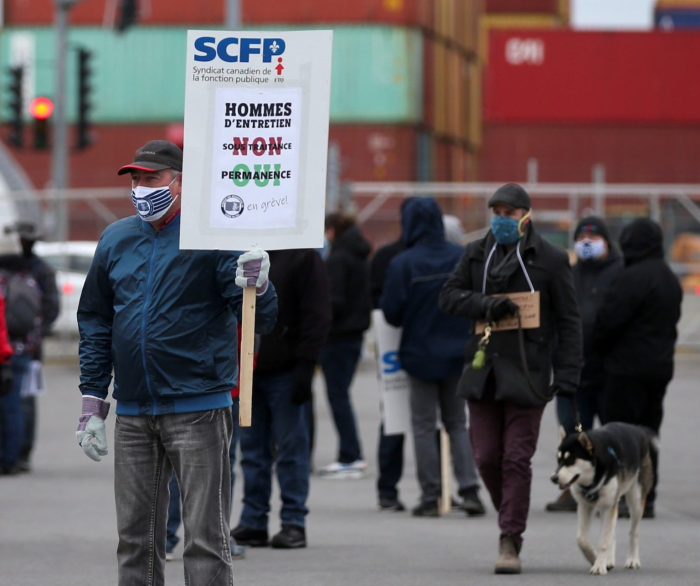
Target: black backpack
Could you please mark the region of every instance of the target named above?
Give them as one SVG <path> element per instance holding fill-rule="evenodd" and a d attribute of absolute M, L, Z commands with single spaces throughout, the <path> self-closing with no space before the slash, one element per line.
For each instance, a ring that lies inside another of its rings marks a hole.
<path fill-rule="evenodd" d="M 0 280 L 5 292 L 6 318 L 8 333 L 11 339 L 24 339 L 41 325 L 41 291 L 38 283 L 31 273 L 25 271 L 13 272 L 0 271 Z"/>

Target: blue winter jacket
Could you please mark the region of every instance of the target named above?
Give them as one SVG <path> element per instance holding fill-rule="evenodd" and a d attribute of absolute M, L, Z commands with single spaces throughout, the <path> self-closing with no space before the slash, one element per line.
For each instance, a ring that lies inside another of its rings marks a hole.
<path fill-rule="evenodd" d="M 403 328 L 399 353 L 401 365 L 409 375 L 427 381 L 436 381 L 459 375 L 463 367 L 465 343 L 472 337 L 473 323 L 464 317 L 449 316 L 439 311 L 438 302 L 439 293 L 463 254 L 463 248 L 445 240 L 441 209 L 433 198 L 417 198 L 406 203 L 402 212 L 403 239 L 407 249 L 396 256 L 389 265 L 380 304 L 387 321 L 392 325 Z"/>
<path fill-rule="evenodd" d="M 78 310 L 80 345 L 81 393 L 106 398 L 114 369 L 114 397 L 117 401 L 117 415 L 155 415 L 203 411 L 231 406 L 231 392 L 236 383 L 238 371 L 238 347 L 237 326 L 243 290 L 234 283 L 239 252 L 221 251 L 183 251 L 179 249 L 180 217 L 158 231 L 135 215 L 114 223 L 105 230 L 100 240 L 82 292 Z M 271 284 L 265 294 L 257 297 L 256 330 L 265 334 L 273 329 L 277 312 L 277 296 Z"/>

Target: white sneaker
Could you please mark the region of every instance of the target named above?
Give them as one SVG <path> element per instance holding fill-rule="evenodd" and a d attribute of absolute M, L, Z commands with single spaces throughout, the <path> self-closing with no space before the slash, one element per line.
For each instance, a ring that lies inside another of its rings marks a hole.
<path fill-rule="evenodd" d="M 346 463 L 334 462 L 322 467 L 319 471 L 319 475 L 331 479 L 358 479 L 363 478 L 367 469 L 367 465 L 365 461 L 361 460 L 357 460 L 351 463 Z"/>
<path fill-rule="evenodd" d="M 175 556 L 174 552 L 167 552 L 166 550 L 165 556 L 165 560 L 167 561 L 171 561 L 175 560 Z"/>

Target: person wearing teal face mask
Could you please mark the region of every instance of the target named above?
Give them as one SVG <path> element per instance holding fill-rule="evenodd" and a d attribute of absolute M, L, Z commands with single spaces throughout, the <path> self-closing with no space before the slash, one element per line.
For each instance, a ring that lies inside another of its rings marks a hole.
<path fill-rule="evenodd" d="M 496 574 L 517 574 L 521 572 L 520 554 L 529 510 L 531 482 L 531 462 L 537 443 L 541 418 L 546 404 L 556 394 L 573 395 L 578 388 L 582 359 L 581 323 L 567 253 L 542 239 L 533 227 L 530 196 L 522 186 L 511 183 L 499 188 L 487 202 L 492 211 L 491 229 L 482 239 L 468 243 L 461 260 L 441 291 L 438 307 L 446 313 L 489 322 L 493 325 L 518 313 L 518 306 L 506 294 L 532 292 L 531 304 L 539 309 L 539 326 L 524 329 L 494 330 L 486 347 L 480 353 L 480 360 L 474 360 L 481 336 L 475 336 L 466 349 L 467 362 L 458 385 L 457 393 L 467 399 L 470 413 L 470 436 L 479 471 L 497 512 L 500 532 L 498 557 L 494 570 Z"/>

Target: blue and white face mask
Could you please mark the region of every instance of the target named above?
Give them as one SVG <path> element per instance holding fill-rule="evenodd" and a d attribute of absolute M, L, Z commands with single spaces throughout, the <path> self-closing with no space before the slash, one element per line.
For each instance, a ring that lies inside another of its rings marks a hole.
<path fill-rule="evenodd" d="M 597 260 L 603 257 L 607 252 L 607 243 L 603 240 L 582 240 L 575 242 L 574 247 L 575 252 L 578 258 L 583 261 L 588 261 Z"/>
<path fill-rule="evenodd" d="M 167 186 L 151 188 L 153 187 L 137 186 L 131 193 L 132 202 L 137 213 L 145 222 L 154 222 L 162 218 L 171 207 L 175 200 L 170 190 L 171 181 Z"/>

